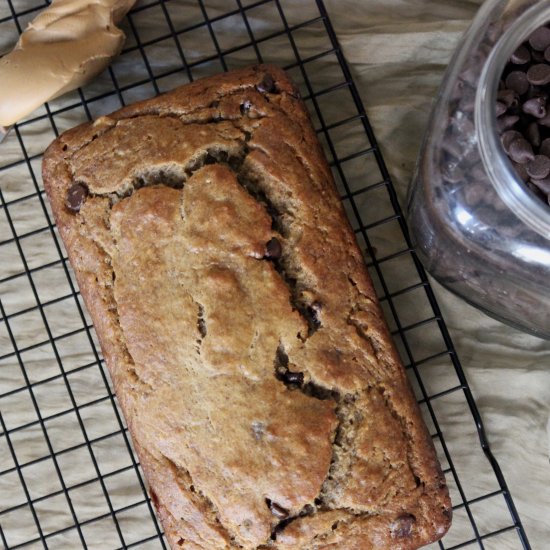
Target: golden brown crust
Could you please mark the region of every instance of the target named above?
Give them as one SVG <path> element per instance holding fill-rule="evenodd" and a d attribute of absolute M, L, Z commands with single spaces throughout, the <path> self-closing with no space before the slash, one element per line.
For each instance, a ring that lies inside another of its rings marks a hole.
<path fill-rule="evenodd" d="M 284 72 L 274 66 L 257 66 L 196 82 L 64 133 L 46 152 L 43 168 L 45 187 L 85 301 L 92 316 L 111 375 L 168 540 L 173 548 L 388 549 L 412 549 L 442 537 L 451 520 L 448 493 L 428 434 L 385 325 L 372 286 L 305 108 Z M 66 207 L 67 193 L 76 184 L 89 193 L 77 213 Z"/>

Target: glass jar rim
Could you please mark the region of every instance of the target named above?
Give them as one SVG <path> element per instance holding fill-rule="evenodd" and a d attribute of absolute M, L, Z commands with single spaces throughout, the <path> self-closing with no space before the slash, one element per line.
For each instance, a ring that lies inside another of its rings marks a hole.
<path fill-rule="evenodd" d="M 546 1 L 533 6 L 522 14 L 503 34 L 493 48 L 482 71 L 475 100 L 475 125 L 482 161 L 493 186 L 502 200 L 526 225 L 546 239 L 550 239 L 550 207 L 532 194 L 520 180 L 502 146 L 496 127 L 497 122 L 495 108 L 499 81 L 506 64 L 517 47 L 535 30 L 550 20 L 550 7 Z"/>

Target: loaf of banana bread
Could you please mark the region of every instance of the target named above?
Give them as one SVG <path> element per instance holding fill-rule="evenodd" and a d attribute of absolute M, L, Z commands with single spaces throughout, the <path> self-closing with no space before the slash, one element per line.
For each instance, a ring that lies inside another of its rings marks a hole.
<path fill-rule="evenodd" d="M 93 322 L 154 503 L 172 549 L 414 549 L 441 537 L 449 527 L 451 513 L 447 489 L 428 433 L 382 317 L 381 310 L 328 167 L 298 91 L 281 69 L 262 65 L 207 78 L 125 108 L 64 133 L 46 151 L 43 166 L 44 184 L 63 240 Z"/>

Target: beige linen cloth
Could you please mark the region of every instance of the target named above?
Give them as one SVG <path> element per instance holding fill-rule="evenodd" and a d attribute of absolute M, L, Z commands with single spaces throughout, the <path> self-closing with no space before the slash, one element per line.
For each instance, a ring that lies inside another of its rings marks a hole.
<path fill-rule="evenodd" d="M 326 0 L 326 5 L 384 155 L 402 205 L 434 97 L 454 48 L 480 5 L 481 0 Z M 439 302 L 486 426 L 489 441 L 504 473 L 534 550 L 550 549 L 550 465 L 546 426 L 550 413 L 550 345 L 489 318 L 434 284 Z M 89 548 L 107 550 L 121 547 L 121 537 L 116 530 L 99 483 L 78 485 L 85 480 L 98 477 L 77 424 L 64 425 L 67 415 L 55 416 L 70 406 L 64 381 L 57 378 L 51 383 L 34 386 L 42 413 L 53 417 L 46 423 L 55 451 L 82 445 L 57 457 L 71 496 L 71 501 L 79 521 L 86 522 L 79 535 L 74 528 L 49 539 L 50 549 L 81 549 L 83 537 Z M 130 507 L 144 499 L 121 436 L 106 437 L 116 426 L 97 368 L 92 366 L 69 375 L 69 381 L 87 432 L 114 509 L 126 544 L 155 535 L 146 505 Z M 482 454 L 462 393 L 458 392 L 433 404 L 468 499 L 496 490 L 495 477 Z M 37 501 L 36 512 L 46 533 L 74 524 L 51 460 L 26 467 L 23 472 L 33 499 L 58 491 L 56 498 Z M 0 437 L 0 472 L 11 467 L 10 474 L 0 475 L 0 510 L 27 501 L 5 440 Z M 47 119 L 21 128 L 21 135 L 39 183 L 40 154 L 54 137 Z M 38 425 L 12 433 L 12 442 L 20 462 L 28 462 L 50 454 Z M 11 546 L 36 536 L 36 525 L 27 507 L 0 516 L 0 524 Z M 27 393 L 16 393 L 0 401 L 0 413 L 8 427 L 35 421 L 32 403 Z M 131 29 L 134 24 L 144 41 L 167 32 L 161 10 L 145 10 L 121 24 L 134 46 Z M 9 209 L 19 236 L 43 226 L 41 205 L 35 199 L 13 204 Z M 32 382 L 59 374 L 59 367 L 48 346 L 22 354 Z M 85 335 L 58 340 L 58 350 L 67 369 L 94 362 Z M 24 164 L 0 173 L 0 186 L 5 200 L 13 200 L 34 190 Z M 54 300 L 67 292 L 64 272 L 59 265 L 36 273 L 35 280 L 41 300 Z M 21 347 L 46 337 L 40 316 L 33 312 L 9 319 Z M 35 305 L 28 287 L 16 279 L 0 286 L 0 298 L 8 314 Z M 136 51 L 115 61 L 120 86 L 148 78 L 140 54 Z M 54 301 L 45 312 L 55 336 L 82 326 L 78 316 Z M 41 245 L 41 233 L 21 241 L 31 268 L 56 258 L 53 240 Z M 172 0 L 165 4 L 177 28 L 203 17 L 194 0 Z M 510 524 L 506 509 L 499 513 L 509 521 L 498 526 L 498 515 L 486 501 L 471 506 L 482 534 Z M 0 363 L 0 392 L 23 385 L 16 358 L 12 356 Z M 423 375 L 427 384 L 435 388 L 453 386 L 453 372 L 449 363 L 432 365 Z M 273 1 L 250 12 L 253 30 L 260 33 L 279 17 Z M 0 279 L 21 270 L 19 254 L 12 243 L 0 249 Z M 315 15 L 314 1 L 280 0 L 288 16 L 295 20 Z M 469 524 L 462 508 L 458 510 L 445 547 L 467 540 Z M 12 132 L 0 147 L 0 167 L 21 158 L 21 146 Z M 166 41 L 166 49 L 147 50 L 153 65 L 178 66 L 176 49 Z M 486 550 L 520 550 L 519 539 L 512 533 L 485 543 Z M 61 131 L 86 119 L 86 113 L 78 107 L 55 116 Z M 215 28 L 220 33 L 221 47 L 229 48 L 235 33 L 242 31 L 242 21 Z M 0 52 L 8 51 L 18 38 L 14 24 L 5 24 L 0 33 Z M 89 106 L 93 117 L 119 107 L 115 95 Z M 237 6 L 232 0 L 204 1 L 210 17 Z M 84 93 L 94 95 L 113 88 L 109 74 L 100 76 Z M 127 102 L 155 94 L 151 84 L 122 92 Z M 0 322 L 0 356 L 10 351 L 11 345 L 5 326 Z M 0 208 L 0 242 L 11 238 L 11 230 Z M 235 53 L 235 64 L 246 64 L 254 60 L 254 50 Z M 75 92 L 52 103 L 53 110 L 80 100 Z M 179 38 L 190 62 L 195 60 L 188 34 Z M 163 90 L 185 81 L 179 74 L 158 83 Z M 426 329 L 420 337 L 428 350 L 437 336 Z M 272 62 L 284 54 L 266 47 L 262 52 Z M 154 538 L 137 547 L 157 550 L 161 544 Z M 10 14 L 6 0 L 0 0 L 0 19 Z M 334 102 L 322 106 L 336 115 L 343 106 Z M 308 52 L 308 32 L 300 34 L 301 46 Z M 327 82 L 338 66 L 326 64 Z M 38 541 L 27 548 L 43 548 Z M 19 7 L 37 5 L 31 0 Z M 396 281 L 406 275 L 395 273 Z M 292 56 L 280 60 L 289 64 Z M 311 40 L 320 38 L 312 31 Z M 23 27 L 29 15 L 20 20 Z M 457 488 L 451 483 L 454 498 Z"/>

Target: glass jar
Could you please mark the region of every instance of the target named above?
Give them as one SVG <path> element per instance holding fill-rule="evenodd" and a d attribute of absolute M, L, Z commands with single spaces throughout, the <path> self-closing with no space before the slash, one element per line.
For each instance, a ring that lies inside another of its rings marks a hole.
<path fill-rule="evenodd" d="M 498 133 L 495 106 L 500 77 L 512 53 L 536 29 L 550 20 L 550 2 L 529 0 L 487 0 L 478 13 L 451 61 L 434 107 L 408 197 L 408 221 L 418 254 L 425 267 L 442 285 L 492 316 L 521 329 L 545 338 L 550 338 L 550 207 L 533 194 L 519 178 L 502 147 Z"/>

